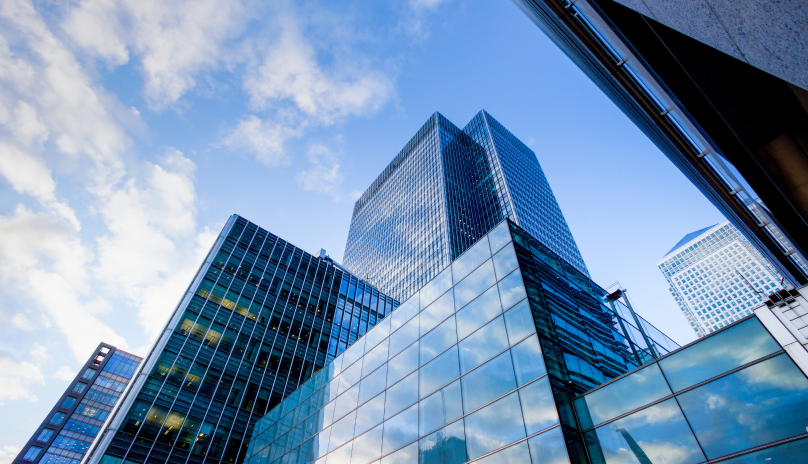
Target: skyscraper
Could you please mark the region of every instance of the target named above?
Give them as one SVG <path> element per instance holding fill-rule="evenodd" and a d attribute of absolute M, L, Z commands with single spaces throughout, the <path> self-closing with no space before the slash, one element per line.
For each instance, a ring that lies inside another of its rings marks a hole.
<path fill-rule="evenodd" d="M 94 447 L 88 462 L 139 464 L 148 463 L 240 463 L 246 447 L 252 423 L 274 406 L 397 306 L 397 302 L 347 272 L 326 256 L 315 257 L 239 216 L 233 215 L 228 221 L 170 318 L 163 332 L 146 358 L 137 380 L 124 398 Z"/>
<path fill-rule="evenodd" d="M 547 34 L 662 151 L 787 280 L 798 286 L 808 283 L 808 270 L 804 265 L 808 251 L 808 151 L 805 147 L 808 136 L 808 74 L 808 3 L 799 1 L 665 0 L 513 0 Z M 765 210 L 754 211 L 759 199 L 766 205 Z"/>
<path fill-rule="evenodd" d="M 13 464 L 78 464 L 85 454 L 132 378 L 142 359 L 105 343 L 101 343 L 96 349 L 67 388 L 56 404 L 14 461 Z"/>
<path fill-rule="evenodd" d="M 514 221 L 585 275 L 588 271 L 566 222 L 534 153 L 485 111 L 480 111 L 462 131 L 436 111 L 356 202 L 343 261 L 346 267 L 396 298 L 407 298 L 505 217 Z"/>
<path fill-rule="evenodd" d="M 696 334 L 701 337 L 748 315 L 773 293 L 782 289 L 781 277 L 776 271 L 729 222 L 725 222 L 687 234 L 657 264 L 670 286 L 669 290 Z"/>

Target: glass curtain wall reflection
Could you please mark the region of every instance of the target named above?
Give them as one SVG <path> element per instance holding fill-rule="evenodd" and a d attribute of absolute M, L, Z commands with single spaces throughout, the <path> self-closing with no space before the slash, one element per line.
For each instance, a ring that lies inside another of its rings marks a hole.
<path fill-rule="evenodd" d="M 105 464 L 178 463 L 234 463 L 242 461 L 253 423 L 370 329 L 397 306 L 397 302 L 341 268 L 328 258 L 315 257 L 241 217 L 233 215 L 226 225 L 157 344 L 145 363 L 142 379 L 129 394 L 92 457 Z"/>
<path fill-rule="evenodd" d="M 638 365 L 637 354 L 640 350 L 621 329 L 620 316 L 590 294 L 584 303 L 598 305 L 598 332 L 583 340 L 591 327 L 580 327 L 576 347 L 566 349 L 565 345 L 572 342 L 554 333 L 550 343 L 539 314 L 550 308 L 534 294 L 540 267 L 547 266 L 548 280 L 564 280 L 570 292 L 586 282 L 588 292 L 605 295 L 604 291 L 566 263 L 579 281 L 573 284 L 564 273 L 551 271 L 549 266 L 534 262 L 527 234 L 507 219 L 486 235 L 337 358 L 256 423 L 247 456 L 250 464 L 291 463 L 459 463 L 475 460 L 490 462 L 569 462 L 565 436 L 577 436 L 562 430 L 563 413 L 570 414 L 569 389 L 561 382 L 570 381 L 565 353 L 577 353 L 575 370 L 587 361 L 590 383 L 618 376 Z M 611 353 L 606 365 L 599 364 L 593 345 L 598 340 L 600 351 Z M 559 329 L 563 337 L 572 336 L 569 329 Z M 569 304 L 584 297 L 575 293 Z"/>
<path fill-rule="evenodd" d="M 584 436 L 591 462 L 595 464 L 665 462 L 673 464 L 698 463 L 785 441 L 789 443 L 721 462 L 801 462 L 789 459 L 808 449 L 808 436 L 805 426 L 808 421 L 808 379 L 754 315 L 746 319 L 584 395 L 573 402 Z"/>

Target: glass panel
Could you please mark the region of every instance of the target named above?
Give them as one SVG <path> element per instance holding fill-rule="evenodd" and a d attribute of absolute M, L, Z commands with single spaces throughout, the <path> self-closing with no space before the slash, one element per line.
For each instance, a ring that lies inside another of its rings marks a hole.
<path fill-rule="evenodd" d="M 402 352 L 388 363 L 388 376 L 387 385 L 391 385 L 395 383 L 418 368 L 419 364 L 419 343 L 416 342 Z"/>
<path fill-rule="evenodd" d="M 780 346 L 769 334 L 756 318 L 752 318 L 701 341 L 659 361 L 660 366 L 674 391 L 678 391 L 780 350 Z"/>
<path fill-rule="evenodd" d="M 318 419 L 321 413 L 322 419 L 322 427 L 324 428 L 329 426 L 333 421 L 333 416 L 335 405 L 335 401 L 332 401 L 326 405 L 318 414 Z"/>
<path fill-rule="evenodd" d="M 420 399 L 425 397 L 439 388 L 460 376 L 458 361 L 457 347 L 453 347 L 420 369 Z"/>
<path fill-rule="evenodd" d="M 465 463 L 468 459 L 468 455 L 466 451 L 464 426 L 462 420 L 460 420 L 420 440 L 419 445 L 420 464 L 458 464 Z"/>
<path fill-rule="evenodd" d="M 482 263 L 491 256 L 488 242 L 484 239 L 479 241 L 467 250 L 458 258 L 453 262 L 451 266 L 455 284 L 459 282 L 468 275 Z"/>
<path fill-rule="evenodd" d="M 461 378 L 464 407 L 465 411 L 471 411 L 499 397 L 516 388 L 514 373 L 510 353 L 506 352 Z"/>
<path fill-rule="evenodd" d="M 647 404 L 671 394 L 670 390 L 657 365 L 653 364 L 617 381 L 575 400 L 575 406 L 583 429 L 587 429 L 593 426 Z"/>
<path fill-rule="evenodd" d="M 320 456 L 324 455 L 328 450 L 328 446 L 331 430 L 330 428 L 317 435 L 313 440 L 314 452 L 315 455 Z"/>
<path fill-rule="evenodd" d="M 493 454 L 475 462 L 475 464 L 530 464 L 530 456 L 527 442 L 522 442 L 520 443 Z"/>
<path fill-rule="evenodd" d="M 505 248 L 493 256 L 493 261 L 497 278 L 501 279 L 513 270 L 517 268 L 518 264 L 513 245 L 512 243 L 504 247 Z"/>
<path fill-rule="evenodd" d="M 335 422 L 331 428 L 331 435 L 329 441 L 329 451 L 336 449 L 339 446 L 349 441 L 353 438 L 354 428 L 356 416 L 356 412 L 354 411 L 340 420 Z"/>
<path fill-rule="evenodd" d="M 339 383 L 338 394 L 341 394 L 349 388 L 358 382 L 361 377 L 362 367 L 362 361 L 355 363 L 341 374 L 339 378 Z"/>
<path fill-rule="evenodd" d="M 418 438 L 418 406 L 414 404 L 411 408 L 386 421 L 384 427 L 383 454 L 386 454 Z"/>
<path fill-rule="evenodd" d="M 458 380 L 430 396 L 422 400 L 419 404 L 419 434 L 423 435 L 440 427 L 463 415 L 460 381 Z"/>
<path fill-rule="evenodd" d="M 503 308 L 507 309 L 526 297 L 526 293 L 520 272 L 518 269 L 500 281 L 498 285 Z"/>
<path fill-rule="evenodd" d="M 366 376 L 387 361 L 388 357 L 388 340 L 386 340 L 378 345 L 364 356 L 362 367 L 362 377 Z"/>
<path fill-rule="evenodd" d="M 387 371 L 387 367 L 386 365 L 377 370 L 360 382 L 359 404 L 362 404 L 382 391 L 386 388 Z"/>
<path fill-rule="evenodd" d="M 454 287 L 455 308 L 460 308 L 464 306 L 495 283 L 496 279 L 494 273 L 493 265 L 489 259 L 482 265 Z"/>
<path fill-rule="evenodd" d="M 808 380 L 785 353 L 681 394 L 677 398 L 705 452 L 710 459 L 804 433 L 808 422 Z"/>
<path fill-rule="evenodd" d="M 424 364 L 457 342 L 456 327 L 455 318 L 452 316 L 430 332 L 422 337 L 419 342 L 420 348 L 420 364 Z"/>
<path fill-rule="evenodd" d="M 360 434 L 369 429 L 382 422 L 384 418 L 385 398 L 385 394 L 381 394 L 361 406 L 357 411 L 356 430 L 356 434 Z"/>
<path fill-rule="evenodd" d="M 416 293 L 392 312 L 391 319 L 391 331 L 395 331 L 419 312 L 420 308 L 419 299 L 419 294 Z"/>
<path fill-rule="evenodd" d="M 501 313 L 502 309 L 497 287 L 493 287 L 458 312 L 456 317 L 457 321 L 459 339 L 463 339 L 471 333 Z"/>
<path fill-rule="evenodd" d="M 422 335 L 429 331 L 443 321 L 453 313 L 454 313 L 454 299 L 453 292 L 448 292 L 420 313 L 420 329 Z"/>
<path fill-rule="evenodd" d="M 389 388 L 386 393 L 385 418 L 388 418 L 392 416 L 418 400 L 418 373 L 417 371 L 412 374 L 397 384 Z"/>
<path fill-rule="evenodd" d="M 585 438 L 589 453 L 594 463 L 613 464 L 635 463 L 642 464 L 647 462 L 673 464 L 692 464 L 703 462 L 705 458 L 684 417 L 676 404 L 675 399 L 670 399 L 586 433 Z"/>
<path fill-rule="evenodd" d="M 721 464 L 779 464 L 796 463 L 804 460 L 808 453 L 808 439 L 802 439 L 800 440 L 784 444 L 734 458 L 725 461 L 721 461 Z"/>
<path fill-rule="evenodd" d="M 511 353 L 513 359 L 517 382 L 519 386 L 523 385 L 528 382 L 545 374 L 546 370 L 541 350 L 539 345 L 538 338 L 534 335 L 511 349 Z"/>
<path fill-rule="evenodd" d="M 353 451 L 351 460 L 351 464 L 366 464 L 381 457 L 382 433 L 383 427 L 380 425 L 367 433 L 356 438 L 353 443 Z"/>
<path fill-rule="evenodd" d="M 383 340 L 389 335 L 390 331 L 390 323 L 391 317 L 386 317 L 380 321 L 365 335 L 366 341 L 366 348 L 370 349 L 375 346 Z"/>
<path fill-rule="evenodd" d="M 461 369 L 464 374 L 489 359 L 498 353 L 508 348 L 506 331 L 504 322 L 502 317 L 499 317 L 461 342 L 459 345 Z"/>
<path fill-rule="evenodd" d="M 389 349 L 389 355 L 394 356 L 413 342 L 419 338 L 419 318 L 413 318 L 413 319 L 390 336 Z"/>
<path fill-rule="evenodd" d="M 416 442 L 382 459 L 380 464 L 418 464 L 418 443 Z"/>
<path fill-rule="evenodd" d="M 357 407 L 359 394 L 360 385 L 356 385 L 337 398 L 335 407 L 334 418 L 338 419 L 340 418 Z"/>
<path fill-rule="evenodd" d="M 569 460 L 563 435 L 560 427 L 557 427 L 528 440 L 530 451 L 533 458 L 533 464 L 569 464 Z"/>
<path fill-rule="evenodd" d="M 526 427 L 528 436 L 548 428 L 558 423 L 559 419 L 552 393 L 548 377 L 543 378 L 519 390 L 519 394 Z"/>
<path fill-rule="evenodd" d="M 514 442 L 526 436 L 517 394 L 514 393 L 464 418 L 466 431 L 468 453 L 470 459 L 474 459 L 501 447 Z"/>
<path fill-rule="evenodd" d="M 507 221 L 503 221 L 487 235 L 488 237 L 492 253 L 495 253 L 505 245 L 512 241 L 508 223 Z"/>
<path fill-rule="evenodd" d="M 420 302 L 421 308 L 424 308 L 452 287 L 452 274 L 451 267 L 448 267 L 436 277 L 424 286 L 420 291 Z"/>
<path fill-rule="evenodd" d="M 524 299 L 519 303 L 505 313 L 505 320 L 508 332 L 509 343 L 512 345 L 523 339 L 530 334 L 535 332 L 535 324 L 530 307 L 528 299 Z"/>
<path fill-rule="evenodd" d="M 351 462 L 352 443 L 350 443 L 338 449 L 329 454 L 327 462 L 330 464 L 350 464 Z M 291 464 L 291 461 L 284 460 L 284 464 L 288 463 Z"/>
<path fill-rule="evenodd" d="M 343 364 L 344 368 L 347 368 L 360 358 L 361 358 L 364 353 L 365 338 L 363 337 L 356 341 L 353 345 L 346 349 L 343 355 Z"/>

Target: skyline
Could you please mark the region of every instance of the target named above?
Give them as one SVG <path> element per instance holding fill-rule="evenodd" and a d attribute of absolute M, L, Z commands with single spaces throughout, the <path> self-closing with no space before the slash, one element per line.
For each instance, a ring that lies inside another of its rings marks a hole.
<path fill-rule="evenodd" d="M 22 1 L 6 3 L 0 12 L 5 44 L 0 60 L 11 73 L 2 75 L 2 134 L 0 227 L 6 240 L 0 246 L 3 303 L 0 316 L 11 324 L 2 329 L 0 416 L 26 418 L 13 429 L 3 420 L 0 462 L 9 461 L 42 419 L 92 348 L 102 341 L 142 355 L 171 311 L 229 214 L 238 213 L 312 253 L 322 247 L 341 262 L 355 193 L 364 191 L 430 114 L 437 110 L 452 120 L 465 121 L 484 108 L 536 152 L 595 281 L 604 287 L 619 279 L 640 313 L 683 345 L 690 330 L 654 265 L 681 236 L 724 219 L 636 128 L 511 2 L 463 4 L 435 1 L 370 7 L 367 2 L 351 2 L 346 13 L 326 10 L 323 17 L 285 5 L 250 12 L 253 17 L 293 18 L 299 33 L 270 24 L 261 38 L 256 19 L 248 20 L 245 5 L 216 15 L 204 9 L 184 22 L 181 2 L 152 10 L 123 2 L 117 11 L 88 1 L 81 7 L 37 9 Z M 297 45 L 304 58 L 281 76 L 263 75 L 282 46 Z M 277 84 L 317 82 L 318 93 L 257 86 L 255 76 Z M 79 32 L 97 26 L 111 40 L 94 42 Z M 102 28 L 107 18 L 131 25 L 116 32 Z M 31 85 L 23 71 L 51 78 Z M 86 329 L 73 321 L 84 314 L 95 321 Z M 250 139 L 256 144 L 242 148 L 235 141 Z M 343 63 L 358 63 L 354 69 L 338 71 Z M 369 92 L 357 100 L 351 97 L 359 89 Z M 476 89 L 479 98 L 467 99 L 468 91 Z M 292 126 L 265 125 L 292 120 Z M 184 32 L 183 42 L 168 40 Z M 327 233 L 317 226 L 332 223 Z M 389 38 L 372 34 L 387 30 Z M 252 51 L 258 60 L 243 58 Z"/>

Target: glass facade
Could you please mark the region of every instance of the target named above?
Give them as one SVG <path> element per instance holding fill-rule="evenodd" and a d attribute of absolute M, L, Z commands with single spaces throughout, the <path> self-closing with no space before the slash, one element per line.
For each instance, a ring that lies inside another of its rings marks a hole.
<path fill-rule="evenodd" d="M 242 461 L 253 423 L 360 337 L 397 306 L 397 302 L 345 271 L 328 258 L 315 257 L 239 216 L 233 216 L 228 222 L 144 365 L 139 381 L 128 394 L 93 453 L 93 462 L 137 464 L 146 463 L 233 463 Z"/>
<path fill-rule="evenodd" d="M 763 303 L 767 296 L 782 289 L 782 277 L 744 237 L 730 223 L 726 222 L 688 234 L 668 252 L 657 265 L 670 285 L 669 290 L 696 334 L 701 337 L 752 314 L 753 309 Z"/>
<path fill-rule="evenodd" d="M 581 443 L 569 402 L 574 394 L 630 371 L 656 352 L 624 329 L 631 324 L 614 310 L 602 289 L 510 221 L 503 221 L 408 299 L 401 306 L 256 423 L 246 457 L 250 464 L 364 463 L 461 463 L 473 460 L 489 463 L 554 463 L 577 462 L 575 453 L 570 457 L 565 442 Z M 668 339 L 653 342 L 653 346 L 676 348 Z M 645 341 L 654 336 L 635 328 Z M 574 452 L 584 453 L 582 444 Z"/>
<path fill-rule="evenodd" d="M 588 273 L 572 236 L 534 153 L 488 114 L 482 111 L 462 130 L 436 112 L 358 200 L 355 205 L 345 253 L 345 266 L 360 275 L 368 277 L 375 285 L 401 300 L 409 297 L 504 218 L 510 219 L 538 238 L 582 273 Z"/>
<path fill-rule="evenodd" d="M 14 462 L 22 461 L 45 464 L 79 464 L 132 378 L 142 359 L 136 356 L 102 343 L 95 351 L 46 419 Z"/>
<path fill-rule="evenodd" d="M 756 317 L 752 316 L 573 400 L 590 459 L 593 464 L 666 462 L 672 464 L 698 463 L 729 456 L 727 463 L 802 462 L 808 450 L 808 437 L 805 426 L 808 421 L 808 379 Z M 755 448 L 780 445 L 761 450 Z"/>

